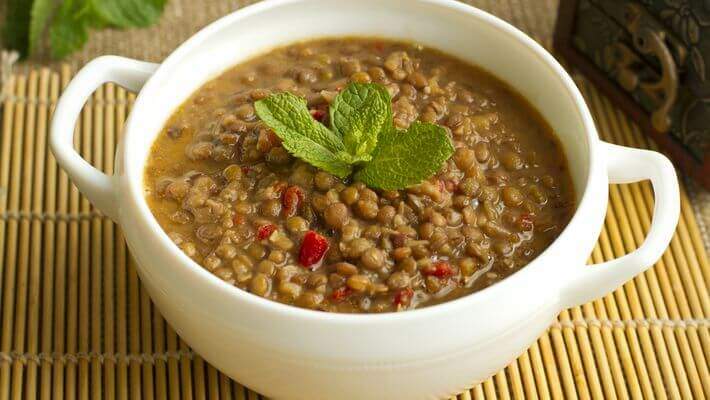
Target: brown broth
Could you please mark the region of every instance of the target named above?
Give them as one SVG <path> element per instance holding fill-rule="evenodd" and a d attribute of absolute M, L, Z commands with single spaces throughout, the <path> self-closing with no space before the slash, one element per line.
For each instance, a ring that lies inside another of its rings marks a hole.
<path fill-rule="evenodd" d="M 342 312 L 386 312 L 425 306 L 460 297 L 500 281 L 529 263 L 561 233 L 575 209 L 574 192 L 562 147 L 543 118 L 519 94 L 491 74 L 438 51 L 413 44 L 380 39 L 340 38 L 303 42 L 279 48 L 235 66 L 201 87 L 171 116 L 151 149 L 144 180 L 147 201 L 158 222 L 184 252 L 226 282 L 266 298 L 311 309 Z M 438 174 L 423 183 L 402 191 L 374 191 L 357 182 L 343 181 L 290 156 L 273 133 L 256 117 L 252 104 L 269 93 L 286 90 L 305 97 L 314 115 L 326 111 L 329 101 L 350 81 L 371 81 L 385 85 L 392 95 L 395 126 L 403 130 L 415 119 L 444 125 L 458 150 Z M 327 238 L 330 248 L 316 268 L 299 265 L 299 248 L 308 229 Z M 264 226 L 274 226 L 275 232 L 263 240 Z"/>

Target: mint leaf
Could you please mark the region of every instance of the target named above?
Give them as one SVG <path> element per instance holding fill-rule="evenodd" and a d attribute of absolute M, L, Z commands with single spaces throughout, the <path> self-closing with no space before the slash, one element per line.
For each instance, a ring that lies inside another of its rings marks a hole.
<path fill-rule="evenodd" d="M 167 0 L 89 0 L 94 13 L 107 23 L 120 28 L 139 27 L 145 27 L 151 25 L 160 17 Z"/>
<path fill-rule="evenodd" d="M 392 115 L 390 95 L 382 85 L 359 83 L 352 83 L 345 88 L 334 100 L 330 107 L 330 118 L 332 130 L 340 134 L 347 152 L 352 155 L 355 161 L 367 161 L 371 159 L 370 153 L 375 149 L 380 132 L 392 126 Z"/>
<path fill-rule="evenodd" d="M 23 57 L 41 52 L 44 36 L 48 37 L 50 54 L 54 58 L 61 58 L 82 47 L 88 39 L 89 28 L 101 29 L 110 26 L 121 28 L 134 27 L 145 27 L 155 22 L 162 12 L 167 0 L 8 0 L 5 10 L 5 21 L 0 27 L 0 37 L 4 47 L 18 50 Z"/>
<path fill-rule="evenodd" d="M 334 153 L 344 150 L 344 146 L 341 138 L 329 130 L 319 122 L 313 119 L 308 110 L 306 101 L 302 98 L 287 92 L 284 92 L 271 95 L 264 99 L 260 100 L 255 103 L 255 109 L 260 118 L 272 128 L 277 125 L 281 131 L 286 130 L 308 137 L 314 141 L 321 144 L 329 150 Z M 266 116 L 261 116 L 263 112 Z M 278 136 L 280 132 L 276 132 Z"/>
<path fill-rule="evenodd" d="M 336 135 L 311 117 L 304 99 L 289 93 L 277 93 L 254 103 L 256 113 L 275 133 L 283 142 L 283 147 L 295 156 L 304 160 L 315 166 L 342 178 L 348 176 L 352 170 L 349 162 L 343 158 L 344 148 L 342 140 Z"/>
<path fill-rule="evenodd" d="M 355 174 L 355 179 L 361 181 L 369 186 L 386 190 L 393 190 L 405 188 L 419 183 L 428 178 L 441 169 L 444 162 L 451 157 L 454 151 L 451 141 L 443 128 L 429 123 L 413 122 L 406 132 L 397 131 L 393 129 L 380 134 L 378 145 L 372 155 L 373 159 Z"/>
<path fill-rule="evenodd" d="M 51 54 L 53 58 L 62 58 L 76 50 L 81 49 L 88 39 L 88 17 L 90 16 L 88 6 L 83 0 L 64 0 L 61 6 L 55 15 L 49 30 L 49 37 L 51 48 Z"/>

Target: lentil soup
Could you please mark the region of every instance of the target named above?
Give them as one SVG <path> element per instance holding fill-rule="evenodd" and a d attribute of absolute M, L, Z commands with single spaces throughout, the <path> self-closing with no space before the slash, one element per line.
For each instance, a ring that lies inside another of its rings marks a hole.
<path fill-rule="evenodd" d="M 436 50 L 412 44 L 379 39 L 350 38 L 308 41 L 279 48 L 236 66 L 201 87 L 171 117 L 151 148 L 144 178 L 147 202 L 158 222 L 182 251 L 222 280 L 258 296 L 306 308 L 338 312 L 384 312 L 411 309 L 450 300 L 489 286 L 522 268 L 545 249 L 564 229 L 575 209 L 574 192 L 562 148 L 545 121 L 520 95 L 490 74 Z M 438 173 L 420 184 L 398 191 L 373 190 L 360 182 L 339 179 L 289 155 L 275 134 L 256 115 L 253 103 L 275 92 L 288 91 L 305 98 L 312 117 L 327 124 L 329 103 L 349 82 L 372 82 L 384 85 L 391 95 L 394 125 L 405 130 L 415 119 L 444 126 L 456 150 Z"/>

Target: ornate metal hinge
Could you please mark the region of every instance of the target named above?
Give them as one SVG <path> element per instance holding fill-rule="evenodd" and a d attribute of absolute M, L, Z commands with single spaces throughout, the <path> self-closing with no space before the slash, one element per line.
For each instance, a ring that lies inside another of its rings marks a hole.
<path fill-rule="evenodd" d="M 654 56 L 660 64 L 660 79 L 650 82 L 640 80 L 633 67 L 639 60 L 632 50 L 620 43 L 617 47 L 617 66 L 618 74 L 617 79 L 622 87 L 629 92 L 640 88 L 657 105 L 651 114 L 651 124 L 658 132 L 667 132 L 670 128 L 672 123 L 670 113 L 676 101 L 679 83 L 677 66 L 672 53 L 667 44 L 666 32 L 651 21 L 644 10 L 636 4 L 628 4 L 625 11 L 626 27 L 631 35 L 634 49 L 640 54 Z M 674 48 L 677 57 L 685 59 L 685 48 Z"/>

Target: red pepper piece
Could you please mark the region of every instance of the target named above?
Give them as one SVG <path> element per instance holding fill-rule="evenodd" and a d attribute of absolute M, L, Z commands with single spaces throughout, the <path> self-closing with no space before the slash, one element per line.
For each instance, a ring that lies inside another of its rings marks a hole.
<path fill-rule="evenodd" d="M 283 198 L 283 194 L 285 190 L 288 186 L 287 182 L 279 181 L 273 185 L 273 188 L 274 192 L 280 194 Z"/>
<path fill-rule="evenodd" d="M 282 142 L 281 138 L 280 138 L 276 135 L 274 131 L 269 129 L 267 133 L 267 135 L 269 142 L 272 146 L 276 146 L 281 144 Z"/>
<path fill-rule="evenodd" d="M 312 117 L 314 119 L 319 122 L 323 122 L 324 121 L 327 114 L 326 110 L 320 109 L 313 109 L 309 110 Z"/>
<path fill-rule="evenodd" d="M 314 269 L 313 265 L 320 263 L 329 248 L 329 242 L 325 237 L 310 229 L 304 236 L 299 253 L 299 261 L 301 265 L 307 268 Z"/>
<path fill-rule="evenodd" d="M 404 306 L 409 305 L 413 296 L 414 292 L 411 288 L 405 288 L 396 292 L 393 301 L 393 305 L 398 306 L 402 305 Z"/>
<path fill-rule="evenodd" d="M 445 261 L 438 261 L 426 269 L 422 270 L 422 274 L 429 276 L 434 276 L 438 278 L 447 278 L 453 275 L 454 272 L 449 263 Z"/>
<path fill-rule="evenodd" d="M 270 237 L 273 232 L 276 231 L 277 227 L 275 225 L 271 224 L 267 224 L 259 227 L 257 233 L 257 238 L 260 240 L 266 239 L 266 238 Z"/>
<path fill-rule="evenodd" d="M 303 202 L 304 198 L 304 194 L 300 187 L 296 186 L 290 186 L 283 192 L 282 199 L 283 209 L 285 217 L 290 217 L 294 215 L 298 209 L 299 205 Z"/>
<path fill-rule="evenodd" d="M 352 294 L 352 290 L 350 288 L 346 286 L 342 286 L 332 291 L 331 298 L 334 301 L 338 302 L 343 300 Z"/>

